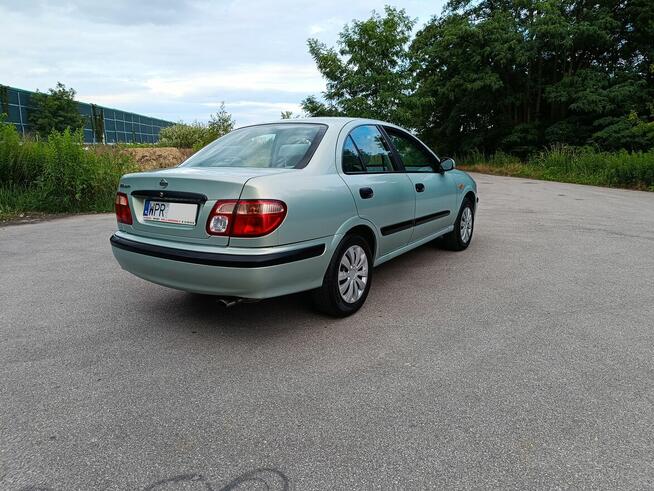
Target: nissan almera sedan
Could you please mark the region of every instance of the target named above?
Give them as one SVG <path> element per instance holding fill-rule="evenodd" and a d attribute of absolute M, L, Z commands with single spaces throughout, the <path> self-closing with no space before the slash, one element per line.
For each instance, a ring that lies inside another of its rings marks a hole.
<path fill-rule="evenodd" d="M 243 127 L 218 139 L 175 168 L 125 175 L 120 181 L 115 203 L 118 230 L 111 238 L 112 252 L 122 268 L 148 281 L 176 289 L 221 297 L 227 302 L 273 297 L 311 289 L 317 308 L 331 315 L 344 316 L 354 313 L 363 305 L 371 287 L 374 267 L 434 239 L 451 250 L 466 250 L 472 238 L 477 200 L 476 182 L 465 173 L 456 169 L 453 159 L 439 159 L 430 149 L 410 133 L 394 125 L 378 121 L 348 118 L 307 118 Z"/>

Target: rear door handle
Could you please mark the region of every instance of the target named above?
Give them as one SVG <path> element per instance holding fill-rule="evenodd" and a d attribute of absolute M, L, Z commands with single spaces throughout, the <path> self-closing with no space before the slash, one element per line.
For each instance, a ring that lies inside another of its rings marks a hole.
<path fill-rule="evenodd" d="M 359 189 L 359 193 L 362 199 L 369 199 L 373 197 L 374 193 L 372 188 L 368 187 L 363 187 Z"/>
<path fill-rule="evenodd" d="M 424 192 L 425 188 L 425 185 L 422 183 L 416 183 L 415 186 L 416 191 L 419 192 Z"/>

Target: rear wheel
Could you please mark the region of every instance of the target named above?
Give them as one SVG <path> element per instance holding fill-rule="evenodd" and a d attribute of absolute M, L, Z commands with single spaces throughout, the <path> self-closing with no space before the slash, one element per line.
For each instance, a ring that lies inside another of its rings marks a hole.
<path fill-rule="evenodd" d="M 365 301 L 370 288 L 372 275 L 372 256 L 370 246 L 364 238 L 358 235 L 346 235 L 337 248 L 330 262 L 321 287 L 313 292 L 313 298 L 315 306 L 324 313 L 337 317 L 345 317 L 358 311 Z"/>
<path fill-rule="evenodd" d="M 456 220 L 454 224 L 454 230 L 444 236 L 439 240 L 439 244 L 444 248 L 455 251 L 460 251 L 466 249 L 469 245 L 472 238 L 474 227 L 474 203 L 467 197 L 463 202 Z"/>

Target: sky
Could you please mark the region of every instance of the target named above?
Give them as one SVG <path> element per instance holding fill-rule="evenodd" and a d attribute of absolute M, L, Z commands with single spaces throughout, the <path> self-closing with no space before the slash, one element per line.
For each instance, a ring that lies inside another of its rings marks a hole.
<path fill-rule="evenodd" d="M 311 36 L 333 46 L 343 26 L 352 20 L 368 18 L 372 10 L 383 11 L 384 4 L 405 8 L 410 17 L 417 19 L 419 27 L 441 11 L 443 1 L 406 0 L 399 2 L 390 0 L 268 1 L 227 0 L 223 1 L 151 0 L 66 0 L 57 2 L 40 0 L 0 0 L 0 84 L 31 90 L 47 91 L 59 81 L 76 90 L 78 100 L 134 112 L 173 121 L 207 121 L 223 101 L 239 126 L 279 118 L 281 111 L 301 112 L 299 102 L 309 94 L 320 94 L 325 84 L 307 50 L 306 42 Z"/>

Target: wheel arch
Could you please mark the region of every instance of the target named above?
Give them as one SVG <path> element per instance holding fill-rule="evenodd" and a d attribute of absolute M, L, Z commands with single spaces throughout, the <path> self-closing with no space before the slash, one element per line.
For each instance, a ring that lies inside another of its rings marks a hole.
<path fill-rule="evenodd" d="M 336 250 L 335 249 L 345 235 L 350 234 L 357 233 L 365 238 L 369 242 L 374 262 L 378 249 L 380 233 L 373 223 L 357 215 L 350 218 L 341 225 L 334 236 L 335 241 L 333 243 L 332 250 Z"/>
<path fill-rule="evenodd" d="M 376 256 L 377 244 L 377 239 L 374 231 L 367 225 L 361 224 L 353 227 L 347 231 L 346 235 L 351 235 L 356 234 L 362 236 L 368 243 L 371 249 L 373 261 Z"/>
<path fill-rule="evenodd" d="M 465 201 L 466 199 L 470 199 L 473 205 L 473 209 L 476 210 L 477 202 L 476 194 L 472 189 L 468 189 L 465 193 L 461 202 Z"/>

